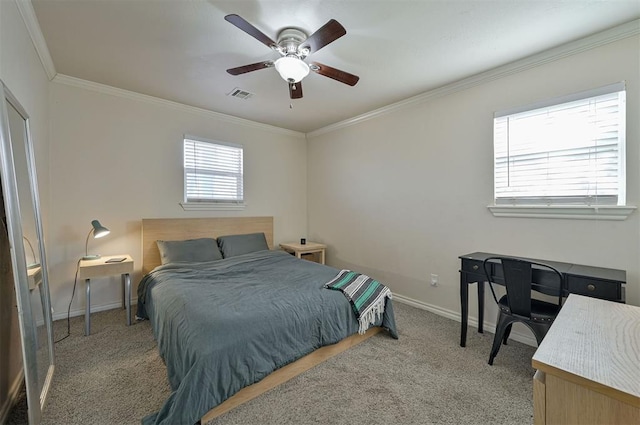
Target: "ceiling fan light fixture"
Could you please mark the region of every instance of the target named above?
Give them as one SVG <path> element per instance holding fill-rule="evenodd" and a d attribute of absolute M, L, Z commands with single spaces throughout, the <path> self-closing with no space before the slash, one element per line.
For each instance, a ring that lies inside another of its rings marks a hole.
<path fill-rule="evenodd" d="M 288 82 L 293 83 L 300 81 L 309 74 L 309 66 L 305 62 L 298 58 L 293 56 L 284 56 L 275 61 L 275 68 L 283 79 Z"/>

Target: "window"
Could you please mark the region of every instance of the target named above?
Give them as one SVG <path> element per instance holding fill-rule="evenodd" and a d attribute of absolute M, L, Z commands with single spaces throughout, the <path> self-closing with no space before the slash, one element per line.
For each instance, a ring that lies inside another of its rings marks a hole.
<path fill-rule="evenodd" d="M 494 184 L 496 205 L 529 206 L 616 206 L 625 205 L 625 95 L 624 82 L 514 110 L 496 113 L 494 120 Z"/>
<path fill-rule="evenodd" d="M 184 171 L 185 203 L 214 203 L 223 205 L 227 204 L 238 205 L 243 203 L 243 146 L 195 139 L 190 137 L 184 137 Z"/>

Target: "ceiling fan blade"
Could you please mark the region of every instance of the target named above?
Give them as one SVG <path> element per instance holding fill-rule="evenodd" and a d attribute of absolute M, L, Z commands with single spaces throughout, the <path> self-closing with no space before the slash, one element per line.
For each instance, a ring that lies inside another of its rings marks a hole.
<path fill-rule="evenodd" d="M 298 99 L 303 97 L 302 87 L 301 82 L 293 83 L 289 83 L 289 88 L 290 98 L 293 99 Z"/>
<path fill-rule="evenodd" d="M 236 14 L 230 14 L 226 15 L 224 19 L 237 27 L 241 30 L 250 35 L 270 48 L 274 48 L 277 44 L 272 39 L 263 33 L 243 18 Z"/>
<path fill-rule="evenodd" d="M 311 53 L 315 52 L 346 34 L 346 29 L 337 21 L 332 19 L 306 39 L 302 44 L 302 48 L 308 47 Z"/>
<path fill-rule="evenodd" d="M 359 80 L 358 76 L 328 66 L 317 62 L 312 62 L 309 67 L 313 71 L 321 75 L 331 78 L 335 80 L 351 86 L 355 86 Z"/>
<path fill-rule="evenodd" d="M 232 75 L 238 75 L 258 70 L 268 68 L 273 66 L 273 61 L 265 61 L 229 69 L 227 69 L 227 72 Z"/>

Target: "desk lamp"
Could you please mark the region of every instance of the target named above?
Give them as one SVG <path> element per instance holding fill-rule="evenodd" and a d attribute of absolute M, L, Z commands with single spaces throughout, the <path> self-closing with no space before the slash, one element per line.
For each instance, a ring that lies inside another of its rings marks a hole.
<path fill-rule="evenodd" d="M 27 267 L 28 270 L 38 267 L 40 265 L 36 256 L 35 253 L 34 249 L 29 239 L 25 236 L 23 236 L 24 241 L 26 241 L 32 255 L 33 261 L 33 263 L 28 264 Z"/>
<path fill-rule="evenodd" d="M 90 235 L 93 233 L 94 238 L 100 238 L 110 233 L 110 232 L 106 227 L 102 226 L 98 220 L 91 221 L 92 227 L 89 232 L 86 239 L 85 248 L 85 256 L 82 257 L 83 260 L 93 260 L 102 257 L 98 254 L 88 255 L 88 243 Z"/>

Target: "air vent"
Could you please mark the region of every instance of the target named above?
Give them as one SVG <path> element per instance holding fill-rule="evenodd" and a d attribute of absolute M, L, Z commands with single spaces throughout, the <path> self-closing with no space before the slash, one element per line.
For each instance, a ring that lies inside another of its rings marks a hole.
<path fill-rule="evenodd" d="M 254 96 L 254 94 L 236 87 L 227 95 L 229 96 L 245 100 L 247 100 Z"/>

